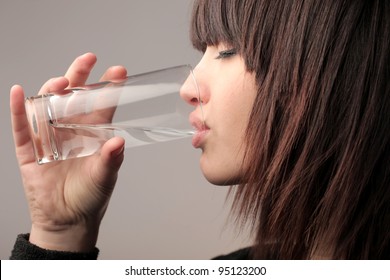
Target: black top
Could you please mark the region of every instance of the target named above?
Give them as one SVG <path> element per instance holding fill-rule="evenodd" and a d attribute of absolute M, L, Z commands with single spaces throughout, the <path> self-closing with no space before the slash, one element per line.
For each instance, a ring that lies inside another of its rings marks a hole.
<path fill-rule="evenodd" d="M 215 260 L 248 260 L 252 259 L 250 251 L 251 251 L 251 247 L 247 247 L 247 248 L 240 249 L 226 255 L 221 255 L 214 258 L 212 259 Z"/>
<path fill-rule="evenodd" d="M 85 253 L 73 252 L 68 252 L 49 250 L 44 249 L 37 246 L 29 242 L 29 234 L 20 234 L 18 236 L 11 254 L 10 259 L 13 260 L 92 260 L 97 259 L 99 252 L 100 251 L 96 248 L 90 252 Z M 226 255 L 221 255 L 212 259 L 216 260 L 245 260 L 250 259 L 250 248 L 244 248 Z"/>
<path fill-rule="evenodd" d="M 37 246 L 29 242 L 29 234 L 20 234 L 18 236 L 13 249 L 11 253 L 10 259 L 13 260 L 92 260 L 97 259 L 99 250 L 96 248 L 90 252 L 85 253 L 73 252 L 68 252 L 49 250 L 44 249 Z"/>

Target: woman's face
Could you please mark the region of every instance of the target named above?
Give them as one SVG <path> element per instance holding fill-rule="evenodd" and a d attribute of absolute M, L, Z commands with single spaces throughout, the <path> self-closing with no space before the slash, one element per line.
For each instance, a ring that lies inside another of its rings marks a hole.
<path fill-rule="evenodd" d="M 192 142 L 194 147 L 202 150 L 200 161 L 201 170 L 208 181 L 218 185 L 232 185 L 240 182 L 242 161 L 245 148 L 244 136 L 252 107 L 257 91 L 254 74 L 246 72 L 244 60 L 232 49 L 220 44 L 216 46 L 208 46 L 201 60 L 194 70 L 200 93 L 204 118 L 204 126 L 202 120 L 202 113 L 199 105 L 191 115 L 190 120 L 197 131 Z M 183 91 L 181 96 L 189 102 L 198 105 L 196 93 Z"/>

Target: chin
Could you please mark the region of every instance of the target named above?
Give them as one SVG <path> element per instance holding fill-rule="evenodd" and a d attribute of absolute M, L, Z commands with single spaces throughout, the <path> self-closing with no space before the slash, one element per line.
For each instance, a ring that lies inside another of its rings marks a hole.
<path fill-rule="evenodd" d="M 230 186 L 239 184 L 242 181 L 237 177 L 239 176 L 229 176 L 226 174 L 217 173 L 213 172 L 206 172 L 203 170 L 202 169 L 203 174 L 207 181 L 214 185 L 221 186 Z"/>
<path fill-rule="evenodd" d="M 206 157 L 202 156 L 200 160 L 200 167 L 203 174 L 207 181 L 214 185 L 223 186 L 230 186 L 240 184 L 242 180 L 241 179 L 242 176 L 240 176 L 239 167 L 232 165 L 225 165 L 220 162 L 212 162 L 208 161 Z"/>

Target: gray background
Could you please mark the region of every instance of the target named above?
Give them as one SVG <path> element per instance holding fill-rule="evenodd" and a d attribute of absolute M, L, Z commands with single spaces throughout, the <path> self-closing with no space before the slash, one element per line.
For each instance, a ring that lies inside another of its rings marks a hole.
<path fill-rule="evenodd" d="M 188 38 L 188 28 L 192 0 L 109 0 L 88 1 L 72 0 L 63 1 L 43 0 L 26 1 L 16 0 L 0 0 L 0 28 L 1 146 L 0 229 L 0 259 L 8 259 L 17 234 L 30 231 L 30 220 L 14 152 L 9 113 L 9 89 L 14 83 L 23 85 L 27 96 L 35 95 L 43 83 L 50 77 L 63 75 L 75 56 L 91 51 L 98 55 L 98 61 L 89 82 L 96 82 L 108 66 L 121 64 L 127 67 L 129 75 L 186 63 L 195 65 L 201 55 L 193 50 Z M 250 243 L 246 234 L 238 234 L 228 217 L 230 203 L 224 200 L 228 188 L 212 186 L 202 177 L 198 164 L 200 151 L 193 150 L 188 139 L 126 150 L 126 156 L 115 191 L 101 228 L 98 246 L 101 250 L 100 259 L 208 259 L 218 254 L 226 253 Z"/>

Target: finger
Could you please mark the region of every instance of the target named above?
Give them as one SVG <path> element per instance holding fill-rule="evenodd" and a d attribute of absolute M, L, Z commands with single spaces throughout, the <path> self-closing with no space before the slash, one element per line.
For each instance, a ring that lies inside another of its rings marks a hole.
<path fill-rule="evenodd" d="M 103 146 L 98 160 L 97 160 L 95 165 L 93 177 L 98 179 L 96 181 L 98 185 L 102 186 L 113 187 L 116 181 L 118 171 L 123 161 L 124 157 L 124 147 L 125 143 L 123 138 L 119 137 L 114 137 L 106 142 Z"/>
<path fill-rule="evenodd" d="M 65 76 L 69 81 L 69 87 L 75 87 L 85 85 L 86 82 L 88 78 L 93 67 L 97 60 L 96 56 L 92 53 L 87 53 L 83 55 L 76 58 L 70 66 L 67 71 L 65 75 Z"/>
<path fill-rule="evenodd" d="M 106 171 L 111 172 L 117 172 L 119 169 L 123 161 L 124 157 L 124 151 L 125 141 L 123 138 L 119 137 L 114 137 L 107 141 L 103 146 L 101 150 L 101 154 L 100 159 L 101 165 Z M 100 173 L 104 175 L 104 172 Z M 103 171 L 105 170 L 100 170 Z"/>
<path fill-rule="evenodd" d="M 14 135 L 15 144 L 18 146 L 25 144 L 29 140 L 28 125 L 24 104 L 24 92 L 22 87 L 18 85 L 14 85 L 10 91 L 10 104 L 11 116 L 12 128 Z"/>
<path fill-rule="evenodd" d="M 127 71 L 125 67 L 121 66 L 113 66 L 109 68 L 108 68 L 101 78 L 100 81 L 107 81 L 120 80 L 125 79 L 127 75 Z"/>
<path fill-rule="evenodd" d="M 102 94 L 95 102 L 94 106 L 95 110 L 99 111 L 99 115 L 100 119 L 104 122 L 111 122 L 117 106 L 108 107 L 107 104 L 116 104 L 116 99 L 114 98 L 119 98 L 120 94 L 114 94 L 119 89 L 112 89 L 112 94 L 108 95 Z M 100 81 L 116 81 L 114 80 L 120 81 L 125 79 L 127 75 L 127 69 L 122 66 L 113 66 L 108 69 L 102 77 Z M 101 108 L 105 108 L 104 110 L 100 110 Z"/>
<path fill-rule="evenodd" d="M 64 77 L 56 77 L 58 78 L 53 78 L 49 80 L 43 85 L 39 91 L 38 95 L 40 95 L 50 93 L 59 93 L 69 85 L 69 81 Z"/>
<path fill-rule="evenodd" d="M 113 104 L 114 102 L 112 98 L 109 98 L 108 103 L 106 98 L 101 98 L 95 101 L 94 107 L 97 112 L 99 110 L 98 115 L 99 119 L 93 120 L 93 123 L 105 122 L 104 123 L 110 122 L 115 111 L 115 108 L 107 108 L 107 104 Z M 127 72 L 126 68 L 122 66 L 112 66 L 106 70 L 105 74 L 102 76 L 101 81 L 107 81 L 122 80 L 126 78 Z M 74 96 L 74 100 L 70 97 L 66 108 L 73 108 L 78 99 L 77 96 Z M 102 97 L 107 97 L 109 96 L 102 95 Z M 105 110 L 100 110 L 102 107 Z"/>
<path fill-rule="evenodd" d="M 34 161 L 34 157 L 29 130 L 24 103 L 24 92 L 21 86 L 15 84 L 10 91 L 10 106 L 11 114 L 12 132 L 13 134 L 15 147 L 19 161 L 27 162 Z M 21 157 L 25 157 L 22 159 Z"/>

